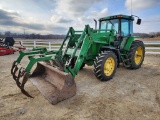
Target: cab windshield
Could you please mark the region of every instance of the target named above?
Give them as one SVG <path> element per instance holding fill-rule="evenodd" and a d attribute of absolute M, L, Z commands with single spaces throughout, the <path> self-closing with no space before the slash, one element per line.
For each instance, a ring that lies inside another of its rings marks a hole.
<path fill-rule="evenodd" d="M 115 30 L 115 34 L 119 33 L 121 36 L 127 36 L 133 34 L 133 20 L 121 19 L 111 19 L 113 20 L 100 21 L 100 29 L 101 31 L 100 32 L 102 33 L 107 31 L 108 30 L 114 29 Z"/>
<path fill-rule="evenodd" d="M 115 29 L 118 33 L 118 28 L 119 20 L 117 19 L 112 19 L 114 20 L 101 21 L 100 28 L 100 30 L 108 30 Z M 106 31 L 102 31 L 100 32 L 104 32 Z"/>

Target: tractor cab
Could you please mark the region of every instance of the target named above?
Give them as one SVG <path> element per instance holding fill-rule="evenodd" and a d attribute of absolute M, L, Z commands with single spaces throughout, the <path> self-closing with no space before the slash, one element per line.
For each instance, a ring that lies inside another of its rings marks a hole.
<path fill-rule="evenodd" d="M 105 32 L 109 30 L 113 30 L 114 28 L 115 34 L 114 32 L 115 40 L 110 44 L 117 48 L 121 50 L 123 50 L 128 51 L 130 47 L 130 44 L 134 38 L 133 35 L 133 25 L 134 17 L 137 17 L 137 16 L 133 15 L 129 16 L 125 15 L 113 15 L 115 16 L 110 16 L 99 19 L 99 27 L 100 33 L 101 33 Z M 141 19 L 138 18 L 140 17 L 138 17 L 137 22 L 138 25 L 142 24 L 141 23 Z"/>
<path fill-rule="evenodd" d="M 115 16 L 110 16 L 99 19 L 99 29 L 101 30 L 105 30 L 114 29 L 116 33 L 114 34 L 118 34 L 120 36 L 131 36 L 133 33 L 133 24 L 134 18 L 132 14 L 132 16 L 120 15 L 113 15 Z M 138 24 L 140 25 L 141 21 L 142 20 L 138 18 L 137 23 Z M 106 31 L 102 31 L 100 32 L 104 32 Z"/>

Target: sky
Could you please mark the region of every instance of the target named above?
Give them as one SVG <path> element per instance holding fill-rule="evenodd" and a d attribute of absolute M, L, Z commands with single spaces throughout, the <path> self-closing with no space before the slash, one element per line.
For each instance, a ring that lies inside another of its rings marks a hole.
<path fill-rule="evenodd" d="M 48 34 L 64 34 L 68 31 L 69 27 L 73 27 L 76 30 L 83 30 L 86 24 L 88 24 L 92 27 L 94 27 L 94 23 L 93 18 L 98 20 L 99 18 L 117 14 L 131 15 L 131 10 L 133 15 L 139 16 L 142 20 L 142 25 L 136 25 L 134 21 L 134 32 L 146 33 L 155 32 L 160 32 L 160 0 L 5 0 L 0 0 L 0 32 L 10 31 L 13 33 L 23 33 L 25 29 L 25 33 Z M 131 1 L 132 1 L 132 8 L 131 5 Z"/>

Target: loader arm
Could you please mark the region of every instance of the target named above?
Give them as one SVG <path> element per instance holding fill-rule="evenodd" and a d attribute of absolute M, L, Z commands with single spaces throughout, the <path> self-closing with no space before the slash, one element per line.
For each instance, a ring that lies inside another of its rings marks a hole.
<path fill-rule="evenodd" d="M 77 58 L 74 68 L 75 75 L 77 75 L 84 61 L 85 56 L 86 56 L 91 45 L 91 41 L 89 40 L 89 36 L 86 36 L 84 39 L 80 52 L 78 57 Z"/>
<path fill-rule="evenodd" d="M 74 49 L 68 62 L 65 64 L 64 71 L 68 73 L 71 73 L 74 78 L 78 73 L 80 69 L 80 68 L 82 65 L 84 61 L 84 59 L 90 47 L 92 42 L 89 40 L 90 29 L 89 25 L 86 25 L 85 28 L 80 37 L 78 40 L 78 41 Z M 75 63 L 74 68 L 71 68 L 71 62 L 73 58 L 74 58 L 77 51 L 80 46 L 80 52 L 77 58 Z"/>
<path fill-rule="evenodd" d="M 59 60 L 61 60 L 58 58 L 61 58 L 62 60 L 62 50 L 67 39 L 74 35 L 75 32 L 73 28 L 71 27 L 70 27 L 65 38 L 64 39 L 58 51 L 57 52 L 56 57 L 55 58 Z M 65 50 L 66 52 L 67 50 L 67 46 Z M 60 55 L 61 57 L 59 57 Z"/>
<path fill-rule="evenodd" d="M 33 48 L 32 51 L 27 52 L 25 51 L 19 51 L 19 55 L 20 54 L 16 61 L 18 63 L 20 63 L 24 56 L 28 55 L 32 55 L 41 54 L 47 52 L 47 49 L 45 48 Z"/>

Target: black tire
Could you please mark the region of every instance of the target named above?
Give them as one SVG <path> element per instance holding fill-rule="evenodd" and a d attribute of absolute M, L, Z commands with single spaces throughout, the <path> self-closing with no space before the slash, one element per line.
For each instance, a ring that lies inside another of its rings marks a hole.
<path fill-rule="evenodd" d="M 94 62 L 94 73 L 97 78 L 102 81 L 107 81 L 113 78 L 114 75 L 116 71 L 117 67 L 117 57 L 114 52 L 110 51 L 104 51 L 102 52 L 97 56 L 95 61 Z M 105 73 L 106 69 L 104 67 L 106 62 L 108 62 L 106 61 L 110 59 L 114 60 L 111 62 L 112 66 L 110 69 L 110 71 L 111 71 L 109 75 L 107 75 L 106 71 Z"/>
<path fill-rule="evenodd" d="M 138 40 L 137 40 L 133 41 L 133 42 L 130 49 L 128 53 L 129 63 L 130 65 L 126 68 L 132 69 L 136 69 L 140 68 L 144 60 L 145 52 L 145 47 L 143 42 Z M 139 59 L 136 63 L 136 59 L 135 61 L 136 57 L 134 56 L 140 57 L 137 59 Z M 135 52 L 138 51 L 139 50 L 139 48 L 141 52 L 139 53 Z"/>

